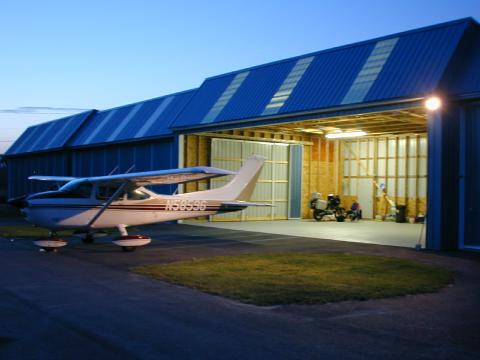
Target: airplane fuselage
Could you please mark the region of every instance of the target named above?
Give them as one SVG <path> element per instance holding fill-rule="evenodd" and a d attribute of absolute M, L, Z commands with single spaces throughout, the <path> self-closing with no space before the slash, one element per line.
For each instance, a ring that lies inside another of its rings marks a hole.
<path fill-rule="evenodd" d="M 113 228 L 121 224 L 127 226 L 133 226 L 205 216 L 221 213 L 242 210 L 247 206 L 229 206 L 221 205 L 223 201 L 199 198 L 197 193 L 174 195 L 160 195 L 143 188 L 142 191 L 150 195 L 149 199 L 139 200 L 119 200 L 112 203 L 90 227 L 87 226 L 92 219 L 102 208 L 105 202 L 94 197 L 86 198 L 62 198 L 61 192 L 48 192 L 34 195 L 28 198 L 28 206 L 22 209 L 26 220 L 38 226 L 53 230 L 70 229 L 104 229 Z"/>

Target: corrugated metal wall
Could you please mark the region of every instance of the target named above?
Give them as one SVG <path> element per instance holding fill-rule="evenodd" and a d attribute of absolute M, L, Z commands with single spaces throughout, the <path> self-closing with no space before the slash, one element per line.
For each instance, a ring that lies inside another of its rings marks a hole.
<path fill-rule="evenodd" d="M 166 169 L 174 168 L 178 167 L 178 151 L 176 142 L 171 138 L 145 144 L 128 144 L 105 147 L 86 149 L 78 149 L 73 151 L 72 158 L 72 176 L 95 176 L 108 174 L 118 166 L 116 173 L 121 173 L 126 171 L 133 166 L 132 172 Z M 161 193 L 171 194 L 176 188 L 176 186 L 157 186 L 151 188 Z"/>
<path fill-rule="evenodd" d="M 425 214 L 426 210 L 427 184 L 427 138 L 426 135 L 404 136 L 356 140 L 343 142 L 343 195 L 348 204 L 348 197 L 352 197 L 359 201 L 363 209 L 364 218 L 372 218 L 376 215 L 385 215 L 388 206 L 383 199 L 381 191 L 376 188 L 373 181 L 385 188 L 389 197 L 398 204 L 407 205 L 409 216 L 413 217 L 421 213 Z"/>
<path fill-rule="evenodd" d="M 178 145 L 174 138 L 168 138 L 149 143 L 139 143 L 81 149 L 70 151 L 55 152 L 19 157 L 7 158 L 8 178 L 8 198 L 48 190 L 51 184 L 35 181 L 29 181 L 28 177 L 32 175 L 60 175 L 81 177 L 90 176 L 104 175 L 109 173 L 118 166 L 116 173 L 126 172 L 133 164 L 134 168 L 130 171 L 143 171 L 174 168 L 178 167 Z M 176 186 L 157 186 L 151 188 L 156 191 L 169 194 L 176 190 Z"/>
<path fill-rule="evenodd" d="M 250 207 L 243 211 L 213 216 L 213 221 L 234 221 L 287 219 L 288 215 L 288 185 L 289 163 L 289 145 L 281 144 L 223 139 L 212 139 L 211 146 L 211 164 L 212 166 L 233 171 L 238 171 L 249 155 L 254 154 L 265 156 L 267 160 L 264 166 L 250 201 L 271 203 L 275 207 Z M 211 187 L 216 188 L 225 185 L 232 177 L 223 177 L 211 180 Z"/>
<path fill-rule="evenodd" d="M 44 182 L 33 181 L 28 181 L 27 178 L 32 175 L 70 175 L 68 154 L 65 152 L 54 152 L 36 155 L 31 155 L 27 157 L 7 158 L 8 180 L 8 196 L 9 198 L 42 191 L 48 190 L 51 185 Z"/>
<path fill-rule="evenodd" d="M 480 103 L 468 108 L 466 112 L 465 125 L 464 129 L 465 133 L 464 156 L 465 156 L 464 163 L 464 177 L 465 181 L 462 195 L 464 199 L 464 203 L 462 210 L 464 213 L 463 228 L 464 238 L 464 246 L 480 249 L 480 241 L 479 228 L 477 222 L 480 218 L 480 123 Z"/>

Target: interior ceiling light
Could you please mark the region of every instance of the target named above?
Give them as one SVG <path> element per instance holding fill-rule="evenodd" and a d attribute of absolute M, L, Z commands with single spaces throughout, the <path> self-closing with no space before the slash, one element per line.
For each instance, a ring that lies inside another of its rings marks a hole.
<path fill-rule="evenodd" d="M 367 135 L 368 134 L 364 131 L 350 131 L 348 132 L 338 132 L 326 134 L 325 137 L 331 139 L 341 138 L 345 138 L 358 137 Z"/>
<path fill-rule="evenodd" d="M 305 128 L 301 131 L 309 133 L 321 134 L 325 133 L 323 131 L 317 128 Z"/>
<path fill-rule="evenodd" d="M 441 107 L 442 103 L 440 98 L 435 96 L 432 96 L 425 101 L 425 107 L 430 111 L 435 111 L 439 109 Z"/>

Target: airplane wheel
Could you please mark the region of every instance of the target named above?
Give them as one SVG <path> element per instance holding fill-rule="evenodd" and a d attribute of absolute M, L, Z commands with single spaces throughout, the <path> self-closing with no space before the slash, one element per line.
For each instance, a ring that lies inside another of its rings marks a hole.
<path fill-rule="evenodd" d="M 122 250 L 125 252 L 131 252 L 135 251 L 136 247 L 137 246 L 122 246 Z"/>
<path fill-rule="evenodd" d="M 67 245 L 67 241 L 57 238 L 49 238 L 45 239 L 39 239 L 34 241 L 34 244 L 39 247 L 46 252 L 55 252 L 58 248 L 63 247 Z"/>
<path fill-rule="evenodd" d="M 123 251 L 127 252 L 131 252 L 135 250 L 136 248 L 137 247 L 146 245 L 150 243 L 151 242 L 151 238 L 147 236 L 139 235 L 126 235 L 115 238 L 113 241 L 114 244 L 121 247 Z"/>
<path fill-rule="evenodd" d="M 82 242 L 86 244 L 90 244 L 94 243 L 95 239 L 92 234 L 87 234 L 86 236 L 82 238 Z"/>

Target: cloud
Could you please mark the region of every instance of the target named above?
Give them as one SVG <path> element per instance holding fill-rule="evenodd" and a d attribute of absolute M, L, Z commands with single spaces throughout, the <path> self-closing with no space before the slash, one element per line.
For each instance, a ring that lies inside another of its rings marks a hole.
<path fill-rule="evenodd" d="M 77 108 L 59 107 L 40 107 L 28 106 L 26 107 L 20 107 L 12 109 L 0 109 L 0 113 L 9 114 L 58 114 L 75 113 L 90 110 L 90 109 Z"/>

